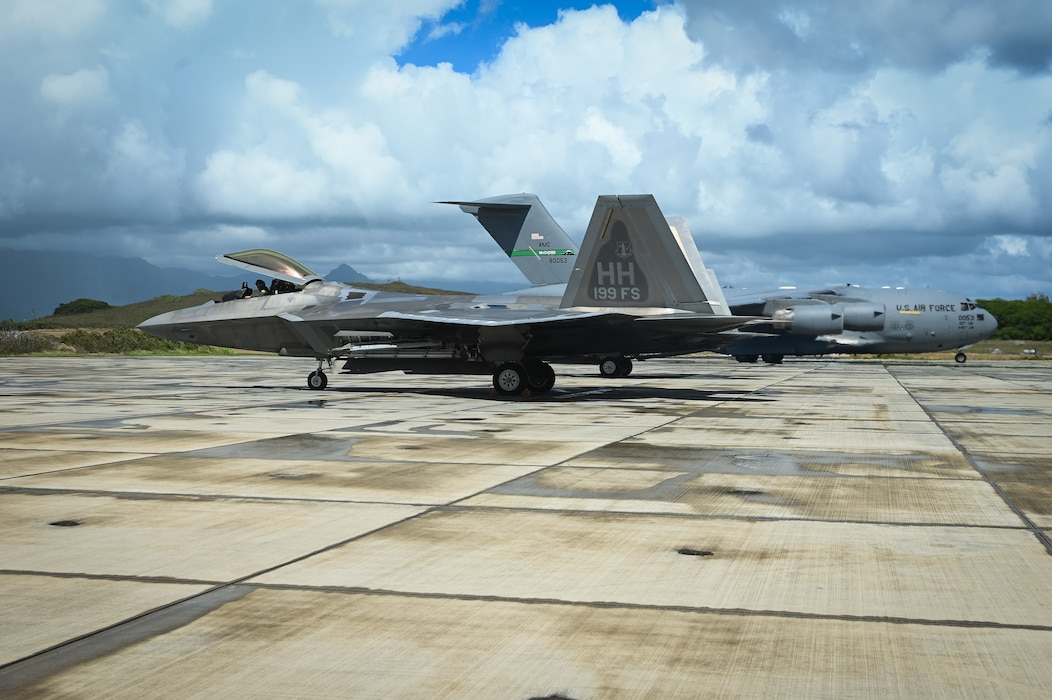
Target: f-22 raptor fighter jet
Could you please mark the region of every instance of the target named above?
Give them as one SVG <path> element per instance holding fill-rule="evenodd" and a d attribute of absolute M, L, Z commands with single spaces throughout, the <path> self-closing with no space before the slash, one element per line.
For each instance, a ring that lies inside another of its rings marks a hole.
<path fill-rule="evenodd" d="M 729 341 L 724 334 L 752 320 L 729 315 L 716 281 L 699 274 L 700 261 L 694 241 L 669 228 L 652 195 L 608 195 L 598 199 L 581 248 L 563 264 L 572 271 L 560 296 L 529 291 L 519 295 L 479 296 L 430 296 L 378 292 L 326 281 L 292 259 L 275 252 L 258 249 L 229 254 L 217 259 L 296 285 L 298 291 L 250 297 L 169 312 L 144 321 L 139 327 L 148 333 L 173 340 L 315 358 L 319 367 L 307 377 L 308 388 L 323 389 L 328 383 L 324 364 L 344 359 L 343 372 L 364 373 L 393 370 L 426 373 L 491 374 L 495 390 L 502 395 L 549 392 L 555 384 L 555 373 L 549 362 L 608 362 L 624 375 L 631 371 L 631 358 L 682 354 L 720 347 Z"/>
<path fill-rule="evenodd" d="M 915 353 L 964 348 L 990 336 L 998 326 L 995 317 L 972 300 L 957 293 L 924 289 L 888 288 L 863 288 L 852 284 L 807 291 L 788 288 L 759 291 L 726 292 L 729 312 L 736 315 L 764 317 L 716 349 L 742 362 L 781 363 L 785 355 Z M 576 246 L 535 195 L 526 193 L 497 196 L 476 201 L 448 202 L 475 216 L 531 283 L 538 294 L 559 294 L 568 277 L 562 259 L 576 255 Z M 668 219 L 669 227 L 684 239 L 692 238 L 685 221 L 677 216 Z M 613 364 L 604 364 L 599 367 L 603 375 L 617 373 Z M 968 359 L 963 351 L 958 351 L 954 359 L 960 364 Z"/>

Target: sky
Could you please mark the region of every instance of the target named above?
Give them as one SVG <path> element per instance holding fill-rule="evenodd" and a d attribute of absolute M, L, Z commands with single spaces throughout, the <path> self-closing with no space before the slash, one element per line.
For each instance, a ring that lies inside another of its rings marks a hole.
<path fill-rule="evenodd" d="M 76 251 L 144 258 L 157 265 L 226 274 L 215 255 L 256 246 L 281 250 L 323 273 L 344 262 L 375 280 L 399 279 L 465 290 L 480 282 L 524 286 L 518 272 L 472 217 L 438 201 L 534 192 L 573 238 L 580 241 L 598 195 L 652 193 L 667 216 L 684 216 L 706 261 L 724 285 L 743 288 L 848 284 L 946 288 L 976 299 L 1052 294 L 1052 4 L 1045 0 L 877 0 L 864 3 L 812 0 L 645 0 L 609 3 L 458 0 L 0 0 L 0 248 Z"/>

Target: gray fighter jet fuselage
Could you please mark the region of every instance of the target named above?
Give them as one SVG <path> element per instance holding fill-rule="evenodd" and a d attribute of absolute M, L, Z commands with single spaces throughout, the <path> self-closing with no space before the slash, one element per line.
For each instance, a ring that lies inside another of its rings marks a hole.
<path fill-rule="evenodd" d="M 324 280 L 293 260 L 276 252 L 258 249 L 225 255 L 220 260 L 297 285 L 299 291 L 255 296 L 172 311 L 139 324 L 144 331 L 173 340 L 315 358 L 319 368 L 308 376 L 308 387 L 321 390 L 328 383 L 323 363 L 344 360 L 344 373 L 363 373 L 393 370 L 427 373 L 493 374 L 493 387 L 503 395 L 550 391 L 556 380 L 550 362 L 611 362 L 620 374 L 629 373 L 632 359 L 679 354 L 717 347 L 728 342 L 724 335 L 752 319 L 732 317 L 723 305 L 718 283 L 698 279 L 691 255 L 693 240 L 686 244 L 668 225 L 651 195 L 611 195 L 599 197 L 581 248 L 560 296 L 529 291 L 516 295 L 482 296 L 429 296 L 372 291 Z"/>
<path fill-rule="evenodd" d="M 779 363 L 786 356 L 822 355 L 834 353 L 856 354 L 917 353 L 964 348 L 990 336 L 998 326 L 994 317 L 971 299 L 957 293 L 925 289 L 889 288 L 862 288 L 851 284 L 809 291 L 786 288 L 765 291 L 721 290 L 730 313 L 740 316 L 765 316 L 741 329 L 746 331 L 717 348 L 717 352 L 730 355 L 741 361 Z M 475 217 L 534 286 L 537 294 L 559 295 L 567 277 L 564 261 L 578 254 L 576 246 L 535 195 L 523 193 L 469 201 L 450 202 Z M 690 232 L 682 218 L 668 218 L 670 227 L 689 239 Z M 695 268 L 699 276 L 715 277 L 699 263 Z M 958 351 L 956 362 L 966 362 L 966 355 Z"/>

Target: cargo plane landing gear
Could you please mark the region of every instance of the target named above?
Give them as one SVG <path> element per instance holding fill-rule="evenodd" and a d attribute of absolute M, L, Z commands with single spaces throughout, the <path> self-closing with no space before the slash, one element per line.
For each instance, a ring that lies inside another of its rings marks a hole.
<path fill-rule="evenodd" d="M 955 356 L 955 362 L 959 364 L 964 364 L 967 360 L 967 355 L 963 352 L 958 352 Z"/>

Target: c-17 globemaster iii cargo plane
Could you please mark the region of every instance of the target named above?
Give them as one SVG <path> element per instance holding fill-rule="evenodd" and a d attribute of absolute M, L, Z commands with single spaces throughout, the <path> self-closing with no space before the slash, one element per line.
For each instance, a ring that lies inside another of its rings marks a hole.
<path fill-rule="evenodd" d="M 786 355 L 917 353 L 963 348 L 989 337 L 998 326 L 994 316 L 971 300 L 957 293 L 924 289 L 888 288 L 863 288 L 850 284 L 809 291 L 786 288 L 763 291 L 726 291 L 729 312 L 736 315 L 764 317 L 716 349 L 742 362 L 780 363 Z M 544 207 L 536 195 L 524 193 L 498 196 L 474 201 L 445 202 L 473 214 L 540 293 L 558 295 L 569 279 L 563 259 L 571 259 L 578 253 L 574 243 Z M 693 239 L 683 218 L 668 218 L 669 227 L 683 240 Z M 611 361 L 599 366 L 602 374 L 616 376 L 618 368 Z M 959 351 L 955 358 L 958 363 L 966 362 L 966 353 Z M 707 280 L 714 280 L 711 271 L 700 268 Z"/>
<path fill-rule="evenodd" d="M 244 298 L 168 312 L 139 324 L 142 331 L 173 340 L 315 358 L 319 366 L 306 379 L 310 389 L 325 389 L 328 379 L 323 366 L 344 359 L 343 372 L 364 373 L 394 370 L 424 373 L 492 374 L 494 390 L 503 395 L 549 392 L 556 381 L 550 362 L 612 363 L 625 375 L 631 368 L 631 359 L 689 353 L 726 345 L 729 332 L 754 319 L 729 315 L 716 280 L 697 273 L 700 263 L 692 239 L 688 244 L 668 226 L 652 195 L 600 195 L 579 252 L 576 248 L 563 291 L 558 296 L 527 291 L 517 295 L 481 296 L 429 296 L 372 291 L 324 280 L 285 255 L 260 249 L 228 254 L 217 259 L 295 285 L 297 291 Z"/>

